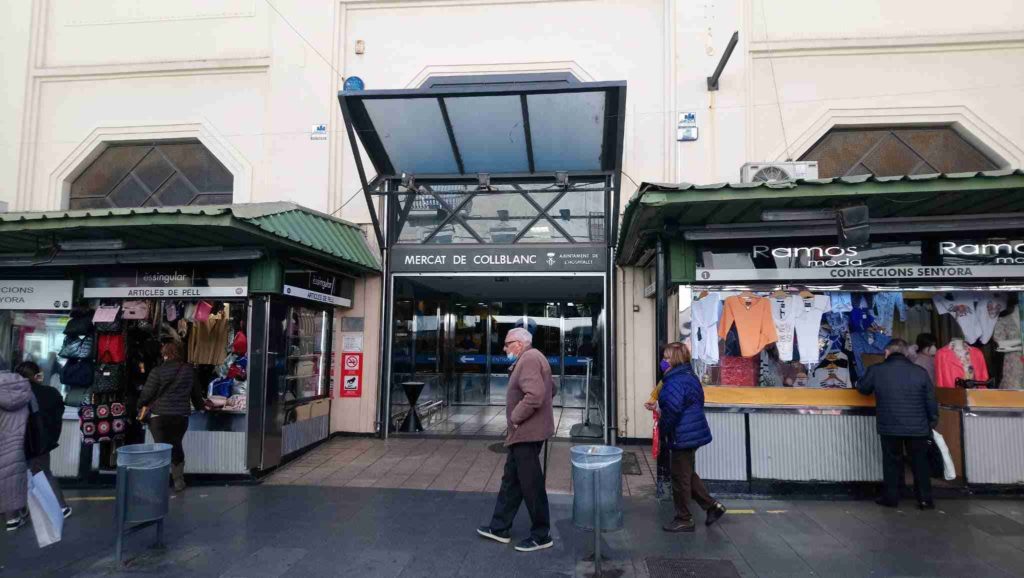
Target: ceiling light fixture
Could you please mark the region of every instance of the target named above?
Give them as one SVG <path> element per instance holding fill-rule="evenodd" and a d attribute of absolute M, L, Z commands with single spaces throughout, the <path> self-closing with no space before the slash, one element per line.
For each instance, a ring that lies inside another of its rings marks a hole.
<path fill-rule="evenodd" d="M 60 249 L 68 251 L 82 251 L 105 250 L 120 250 L 125 248 L 125 242 L 120 239 L 99 239 L 95 240 L 73 240 L 59 241 L 58 245 Z"/>
<path fill-rule="evenodd" d="M 761 214 L 761 221 L 767 222 L 792 221 L 835 220 L 835 210 L 831 209 L 794 209 L 790 210 L 782 209 L 780 210 L 764 210 Z"/>

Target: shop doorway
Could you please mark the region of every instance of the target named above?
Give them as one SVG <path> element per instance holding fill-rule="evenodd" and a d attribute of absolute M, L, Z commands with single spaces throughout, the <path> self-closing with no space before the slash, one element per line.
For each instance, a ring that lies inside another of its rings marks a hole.
<path fill-rule="evenodd" d="M 511 362 L 503 351 L 504 336 L 514 327 L 526 327 L 533 336 L 533 345 L 547 357 L 556 388 L 555 405 L 557 437 L 569 437 L 572 426 L 584 422 L 603 425 L 605 316 L 602 276 L 394 276 L 391 346 L 390 405 L 391 431 L 417 429 L 402 426 L 411 409 L 406 391 L 408 383 L 423 383 L 415 406 L 425 434 L 476 436 L 502 436 L 506 428 L 504 408 Z"/>

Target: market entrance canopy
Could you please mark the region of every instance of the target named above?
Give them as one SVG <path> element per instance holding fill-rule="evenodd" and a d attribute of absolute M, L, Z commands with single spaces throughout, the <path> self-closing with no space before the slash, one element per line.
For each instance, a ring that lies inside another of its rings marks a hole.
<path fill-rule="evenodd" d="M 382 181 L 402 179 L 437 183 L 467 181 L 521 183 L 529 180 L 582 177 L 611 177 L 617 194 L 622 155 L 626 82 L 595 82 L 548 86 L 515 82 L 495 87 L 446 85 L 441 89 L 340 91 L 339 100 L 357 167 L 379 237 L 379 224 L 370 197 Z M 361 143 L 377 175 L 368 180 L 357 143 Z"/>

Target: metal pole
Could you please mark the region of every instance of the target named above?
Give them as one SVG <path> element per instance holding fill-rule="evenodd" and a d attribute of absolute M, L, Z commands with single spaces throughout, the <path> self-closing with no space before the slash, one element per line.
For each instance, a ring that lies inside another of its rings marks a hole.
<path fill-rule="evenodd" d="M 656 350 L 654 355 L 655 375 L 659 375 L 660 369 L 658 365 L 662 357 L 662 351 L 668 343 L 668 316 L 667 273 L 665 247 L 663 239 L 659 235 L 656 245 L 655 267 L 656 279 L 656 307 L 655 318 L 656 326 L 655 330 L 656 344 Z"/>
<path fill-rule="evenodd" d="M 590 362 L 588 358 L 587 363 L 587 380 L 585 386 L 586 390 L 585 397 L 585 408 L 584 425 L 589 426 L 590 424 L 590 413 L 589 415 L 590 408 L 589 404 L 590 396 Z"/>
<path fill-rule="evenodd" d="M 600 543 L 601 539 L 601 528 L 600 517 L 601 519 L 599 492 L 600 485 L 599 481 L 600 473 L 600 469 L 595 470 L 594 481 L 594 502 L 595 520 L 594 524 L 595 546 L 594 551 L 595 577 L 598 578 L 602 575 Z"/>
<path fill-rule="evenodd" d="M 116 486 L 116 503 L 115 507 L 116 515 L 116 533 L 115 556 L 117 565 L 120 566 L 122 562 L 122 550 L 124 534 L 124 526 L 126 511 L 127 487 L 127 468 L 124 466 L 119 466 L 117 475 Z"/>

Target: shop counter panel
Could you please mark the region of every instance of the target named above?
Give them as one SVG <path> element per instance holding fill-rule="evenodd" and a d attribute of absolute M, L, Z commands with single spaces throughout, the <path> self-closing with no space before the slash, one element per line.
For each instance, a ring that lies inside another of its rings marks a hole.
<path fill-rule="evenodd" d="M 697 470 L 702 478 L 713 480 L 747 481 L 746 467 L 745 416 L 737 413 L 722 413 L 708 412 L 707 417 L 714 439 L 709 445 L 700 449 L 696 454 Z"/>
<path fill-rule="evenodd" d="M 875 404 L 874 396 L 861 395 L 854 389 L 828 389 L 797 387 L 778 387 L 774 388 L 714 386 L 705 386 L 705 403 L 712 404 L 746 406 L 796 406 L 819 407 L 864 407 L 873 408 Z"/>
<path fill-rule="evenodd" d="M 881 449 L 876 431 L 874 416 L 844 414 L 750 413 L 750 427 L 751 474 L 753 478 L 770 480 L 842 482 L 881 481 L 882 477 Z"/>
<path fill-rule="evenodd" d="M 51 454 L 51 468 L 54 475 L 58 477 L 69 478 L 77 478 L 79 474 L 79 469 L 81 453 L 81 433 L 76 409 L 71 417 L 67 417 L 67 410 L 63 421 L 61 434 L 59 440 L 59 445 Z"/>
<path fill-rule="evenodd" d="M 327 438 L 329 434 L 329 415 L 322 415 L 285 425 L 282 429 L 282 455 L 287 455 Z"/>
<path fill-rule="evenodd" d="M 1008 484 L 1019 485 L 1024 484 L 1024 410 L 976 410 L 965 410 L 963 422 L 967 481 L 971 484 Z"/>

